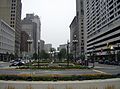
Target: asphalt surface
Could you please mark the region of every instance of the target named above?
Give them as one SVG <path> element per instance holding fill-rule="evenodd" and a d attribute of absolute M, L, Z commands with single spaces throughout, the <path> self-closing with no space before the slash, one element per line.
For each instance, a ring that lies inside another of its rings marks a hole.
<path fill-rule="evenodd" d="M 108 74 L 120 74 L 120 66 L 108 65 L 101 64 L 95 63 L 95 68 L 93 69 L 87 69 L 73 70 L 34 70 L 30 69 L 29 71 L 29 69 L 23 70 L 18 70 L 13 68 L 15 67 L 9 67 L 9 63 L 4 62 L 0 62 L 0 74 L 33 74 L 37 75 L 52 74 L 58 74 L 73 75 L 88 74 L 97 74 L 95 73 L 99 74 L 97 73 Z M 89 65 L 90 66 L 92 66 L 91 62 Z"/>

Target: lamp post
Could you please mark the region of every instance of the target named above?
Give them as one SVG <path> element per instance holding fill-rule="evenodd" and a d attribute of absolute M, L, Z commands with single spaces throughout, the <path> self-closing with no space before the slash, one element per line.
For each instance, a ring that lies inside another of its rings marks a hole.
<path fill-rule="evenodd" d="M 116 59 L 118 62 L 119 58 L 119 54 L 120 44 L 119 43 L 117 44 L 118 48 L 116 56 Z"/>
<path fill-rule="evenodd" d="M 110 54 L 114 55 L 111 57 L 114 59 L 116 59 L 115 54 L 115 50 L 113 46 L 110 46 L 111 51 L 112 51 L 114 52 Z"/>
<path fill-rule="evenodd" d="M 93 69 L 95 66 L 95 46 L 93 46 Z"/>
<path fill-rule="evenodd" d="M 34 40 L 27 40 L 28 45 L 28 49 L 29 59 L 29 67 L 30 69 L 30 65 L 31 61 L 30 59 L 31 51 L 31 45 L 33 41 Z"/>
<path fill-rule="evenodd" d="M 67 66 L 69 66 L 69 44 L 70 44 L 68 40 L 67 42 Z"/>
<path fill-rule="evenodd" d="M 76 36 L 75 34 L 72 42 L 75 46 L 75 53 L 74 58 L 75 56 L 75 63 L 76 61 L 76 57 L 77 53 L 76 48 L 77 45 L 76 45 L 78 42 L 77 38 L 76 40 Z"/>
<path fill-rule="evenodd" d="M 40 53 L 40 40 L 38 40 L 38 69 L 39 67 L 39 61 L 40 55 L 39 57 Z"/>

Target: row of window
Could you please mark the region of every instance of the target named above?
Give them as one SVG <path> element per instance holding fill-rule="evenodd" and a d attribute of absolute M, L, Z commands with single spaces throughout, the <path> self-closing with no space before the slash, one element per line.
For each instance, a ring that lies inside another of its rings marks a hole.
<path fill-rule="evenodd" d="M 110 21 L 115 18 L 115 17 L 118 16 L 120 12 L 120 4 L 118 4 L 118 6 L 115 8 L 117 11 L 115 11 L 113 10 L 109 12 L 109 14 L 106 14 L 106 12 L 103 12 L 102 15 L 100 16 L 100 14 L 98 14 L 99 16 L 92 16 L 92 19 L 91 20 L 89 20 L 90 18 L 89 17 L 87 21 L 89 21 L 87 22 L 87 30 L 89 35 L 91 32 L 93 32 L 96 28 L 99 28 L 104 25 L 105 23 L 107 23 L 108 21 Z M 110 8 L 111 9 L 111 7 Z M 95 18 L 97 18 L 95 19 Z M 117 9 L 116 8 L 117 8 Z M 102 16 L 103 16 L 103 17 Z M 102 18 L 101 18 L 102 17 Z M 91 30 L 91 31 L 90 31 Z M 91 36 L 92 36 L 92 35 Z"/>

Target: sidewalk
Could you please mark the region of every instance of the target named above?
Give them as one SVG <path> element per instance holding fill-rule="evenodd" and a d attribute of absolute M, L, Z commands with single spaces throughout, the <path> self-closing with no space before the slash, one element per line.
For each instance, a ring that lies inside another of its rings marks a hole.
<path fill-rule="evenodd" d="M 77 81 L 0 81 L 0 89 L 5 89 L 7 87 L 11 87 L 13 89 L 110 89 L 108 88 L 113 89 L 120 89 L 120 78 L 116 78 L 112 79 L 107 79 L 97 80 L 93 80 Z"/>

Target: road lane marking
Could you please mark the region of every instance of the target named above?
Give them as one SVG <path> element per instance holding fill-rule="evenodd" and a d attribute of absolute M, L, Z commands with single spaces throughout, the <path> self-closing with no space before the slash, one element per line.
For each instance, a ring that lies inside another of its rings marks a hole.
<path fill-rule="evenodd" d="M 98 70 L 93 69 L 93 71 L 104 74 L 109 74 L 109 73 Z"/>

